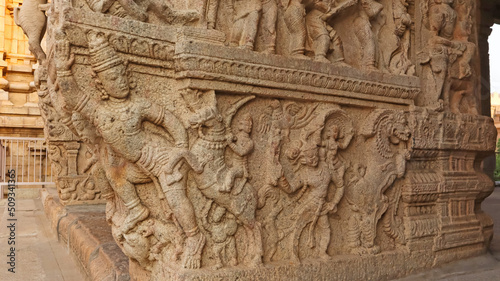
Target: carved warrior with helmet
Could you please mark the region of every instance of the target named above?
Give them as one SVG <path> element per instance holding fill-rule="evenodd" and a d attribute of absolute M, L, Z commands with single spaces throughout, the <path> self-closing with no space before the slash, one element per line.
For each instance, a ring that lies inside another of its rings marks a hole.
<path fill-rule="evenodd" d="M 188 136 L 180 121 L 171 112 L 149 101 L 135 95 L 131 97 L 124 63 L 107 41 L 102 33 L 88 32 L 90 59 L 93 71 L 97 74 L 98 83 L 102 85 L 102 95 L 100 101 L 95 100 L 87 93 L 82 93 L 72 76 L 71 69 L 73 59 L 70 55 L 69 44 L 60 30 L 56 47 L 56 64 L 60 89 L 67 89 L 61 92 L 69 110 L 79 112 L 93 123 L 102 139 L 117 155 L 125 160 L 138 166 L 155 181 L 158 182 L 175 217 L 187 236 L 184 252 L 183 266 L 187 268 L 200 268 L 201 251 L 204 245 L 205 237 L 199 232 L 192 204 L 186 195 L 186 174 L 191 166 L 196 172 L 201 172 L 202 168 L 187 148 L 188 144 Z M 128 189 L 116 191 L 129 210 L 122 229 L 126 233 L 138 223 L 148 217 L 148 209 L 142 205 L 133 185 Z M 143 121 L 149 121 L 166 130 L 173 136 L 174 144 L 145 131 L 142 127 Z"/>

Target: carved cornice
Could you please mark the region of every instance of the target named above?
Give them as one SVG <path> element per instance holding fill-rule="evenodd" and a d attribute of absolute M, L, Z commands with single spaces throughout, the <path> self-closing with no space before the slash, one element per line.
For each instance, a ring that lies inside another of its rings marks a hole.
<path fill-rule="evenodd" d="M 68 37 L 72 45 L 84 48 L 75 48 L 76 53 L 86 55 L 86 31 L 91 30 L 98 30 L 105 33 L 111 45 L 130 62 L 168 69 L 176 68 L 177 79 L 199 79 L 268 88 L 331 96 L 338 96 L 373 101 L 381 101 L 403 105 L 412 105 L 414 99 L 421 93 L 420 78 L 412 76 L 399 76 L 377 71 L 367 72 L 350 67 L 299 59 L 278 55 L 270 55 L 223 46 L 224 34 L 214 30 L 205 30 L 189 27 L 177 28 L 165 26 L 159 26 L 116 18 L 106 28 L 96 26 L 95 22 L 110 21 L 110 17 L 92 13 L 87 13 L 76 17 L 74 9 L 69 9 L 64 24 L 73 31 Z"/>

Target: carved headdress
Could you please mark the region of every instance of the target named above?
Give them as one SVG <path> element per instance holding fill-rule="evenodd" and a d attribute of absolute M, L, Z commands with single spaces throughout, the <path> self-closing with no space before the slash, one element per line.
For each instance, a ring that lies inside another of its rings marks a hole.
<path fill-rule="evenodd" d="M 106 70 L 124 63 L 124 61 L 119 57 L 117 53 L 109 44 L 106 38 L 104 33 L 100 32 L 90 31 L 87 34 L 88 43 L 89 47 L 90 60 L 93 70 L 97 73 Z"/>

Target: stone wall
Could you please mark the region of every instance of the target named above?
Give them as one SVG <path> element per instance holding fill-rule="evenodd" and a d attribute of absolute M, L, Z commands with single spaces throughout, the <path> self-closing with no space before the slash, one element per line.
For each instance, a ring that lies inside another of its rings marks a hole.
<path fill-rule="evenodd" d="M 61 200 L 69 204 L 84 200 L 107 199 L 106 215 L 115 240 L 130 260 L 130 275 L 137 280 L 241 280 L 388 279 L 484 252 L 492 236 L 492 219 L 481 210 L 481 203 L 493 190 L 493 182 L 481 169 L 481 161 L 495 150 L 496 131 L 492 119 L 481 115 L 481 63 L 478 49 L 480 4 L 473 0 L 413 1 L 401 0 L 289 1 L 174 1 L 170 4 L 148 1 L 58 1 L 43 6 L 49 16 L 22 27 L 26 30 L 47 25 L 47 52 L 36 52 L 40 65 L 35 83 L 53 152 L 52 161 L 62 166 L 58 185 Z M 22 11 L 38 13 L 38 8 L 24 7 Z M 30 46 L 36 50 L 40 42 L 35 40 Z"/>

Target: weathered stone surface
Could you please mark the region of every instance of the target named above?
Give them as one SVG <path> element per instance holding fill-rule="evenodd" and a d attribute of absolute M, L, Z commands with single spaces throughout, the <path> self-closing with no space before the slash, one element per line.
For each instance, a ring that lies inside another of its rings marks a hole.
<path fill-rule="evenodd" d="M 91 280 L 130 280 L 128 263 L 128 259 L 123 253 L 115 242 L 112 236 L 103 211 L 103 206 L 94 205 L 84 206 L 74 206 L 64 207 L 59 200 L 57 194 L 52 188 L 42 190 L 42 202 L 47 216 L 60 241 L 65 244 L 79 262 L 79 264 Z"/>
<path fill-rule="evenodd" d="M 173 1 L 169 3 L 122 1 L 53 1 L 48 7 L 47 59 L 42 61 L 36 81 L 51 147 L 52 162 L 58 172 L 58 187 L 62 203 L 107 199 L 106 214 L 115 241 L 130 259 L 130 277 L 139 280 L 175 280 L 336 279 L 343 280 L 388 279 L 484 252 L 492 236 L 492 221 L 479 205 L 492 192 L 493 182 L 481 171 L 481 160 L 494 150 L 496 130 L 491 119 L 479 115 L 479 103 L 478 8 L 474 0 L 412 1 L 401 0 L 291 1 L 284 3 L 253 1 Z"/>

